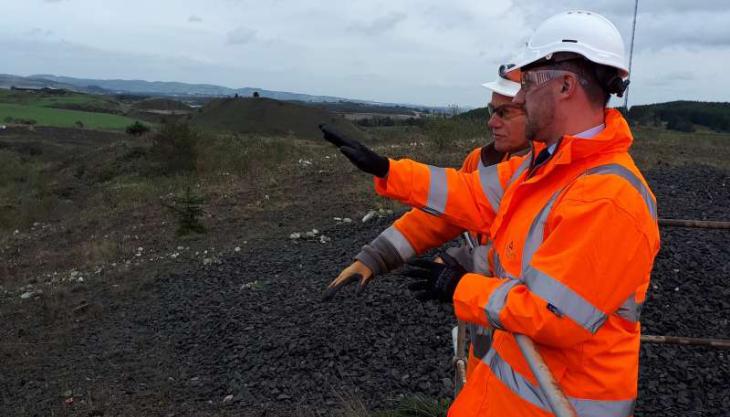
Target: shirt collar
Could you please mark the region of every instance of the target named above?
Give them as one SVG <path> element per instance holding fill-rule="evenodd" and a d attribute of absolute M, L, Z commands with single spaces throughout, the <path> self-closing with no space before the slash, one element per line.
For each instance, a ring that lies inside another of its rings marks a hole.
<path fill-rule="evenodd" d="M 586 130 L 582 132 L 576 134 L 571 136 L 583 139 L 589 139 L 594 137 L 604 130 L 605 129 L 605 125 L 606 124 L 602 123 L 601 124 L 592 128 Z"/>
<path fill-rule="evenodd" d="M 594 137 L 600 133 L 605 129 L 605 124 L 601 122 L 601 124 L 571 136 L 582 139 L 589 139 Z M 552 155 L 556 148 L 559 143 L 554 143 L 547 148 L 547 151 Z"/>

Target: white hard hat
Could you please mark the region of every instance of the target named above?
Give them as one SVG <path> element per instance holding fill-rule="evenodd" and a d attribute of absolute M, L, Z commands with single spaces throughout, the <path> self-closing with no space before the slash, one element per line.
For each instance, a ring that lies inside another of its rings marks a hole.
<path fill-rule="evenodd" d="M 498 76 L 495 80 L 482 84 L 483 87 L 487 88 L 496 93 L 504 96 L 511 97 L 516 96 L 520 88 L 520 84 L 516 82 L 506 79 L 500 76 Z"/>
<path fill-rule="evenodd" d="M 618 29 L 606 18 L 596 13 L 582 10 L 572 10 L 554 15 L 543 22 L 530 38 L 525 48 L 512 62 L 505 72 L 512 79 L 519 80 L 521 68 L 542 59 L 550 59 L 555 52 L 570 52 L 578 54 L 595 63 L 617 68 L 619 72 L 619 77 L 624 79 L 628 77 L 629 73 L 625 60 L 624 43 Z"/>

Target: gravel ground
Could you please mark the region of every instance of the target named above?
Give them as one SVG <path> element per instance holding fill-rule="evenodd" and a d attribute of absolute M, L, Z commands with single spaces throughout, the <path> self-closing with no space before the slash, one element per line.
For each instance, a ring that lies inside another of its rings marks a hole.
<path fill-rule="evenodd" d="M 0 415 L 161 415 L 165 416 L 210 415 L 262 415 L 262 410 L 275 410 L 266 415 L 327 414 L 342 406 L 342 398 L 362 400 L 369 408 L 391 409 L 401 397 L 417 393 L 443 398 L 451 394 L 450 328 L 455 324 L 450 306 L 419 303 L 412 298 L 404 281 L 394 274 L 379 279 L 359 298 L 345 291 L 329 303 L 319 302 L 323 289 L 363 244 L 392 222 L 392 217 L 365 223 L 332 223 L 316 227 L 332 241 L 321 243 L 318 238 L 290 240 L 287 233 L 209 265 L 194 264 L 175 271 L 150 271 L 149 277 L 123 292 L 112 286 L 70 288 L 68 297 L 92 300 L 95 307 L 70 316 L 61 329 L 51 318 L 49 303 L 10 301 L 1 309 L 0 337 L 7 341 L 0 352 L 5 361 L 0 367 Z M 667 228 L 662 230 L 663 246 L 654 268 L 653 285 L 642 319 L 645 333 L 703 337 L 730 338 L 729 233 L 725 231 Z M 644 344 L 641 353 L 640 391 L 636 416 L 730 416 L 730 352 L 703 348 Z M 680 168 L 659 168 L 648 173 L 662 217 L 730 220 L 730 192 L 728 172 L 695 166 Z"/>

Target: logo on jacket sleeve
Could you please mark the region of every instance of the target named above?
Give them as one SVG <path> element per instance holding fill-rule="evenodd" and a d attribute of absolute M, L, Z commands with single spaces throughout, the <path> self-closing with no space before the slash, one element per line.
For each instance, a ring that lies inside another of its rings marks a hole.
<path fill-rule="evenodd" d="M 515 260 L 514 243 L 515 242 L 511 241 L 507 244 L 505 251 L 505 257 L 510 260 Z"/>

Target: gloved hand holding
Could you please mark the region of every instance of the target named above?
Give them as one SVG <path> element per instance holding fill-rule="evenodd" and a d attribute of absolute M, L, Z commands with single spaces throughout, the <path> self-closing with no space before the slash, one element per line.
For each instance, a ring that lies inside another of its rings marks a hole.
<path fill-rule="evenodd" d="M 370 268 L 360 261 L 355 261 L 355 262 L 343 270 L 334 281 L 331 282 L 325 291 L 322 301 L 327 301 L 333 298 L 336 292 L 340 290 L 343 287 L 355 281 L 359 281 L 359 285 L 356 294 L 360 294 L 374 276 Z"/>
<path fill-rule="evenodd" d="M 452 302 L 455 290 L 460 280 L 467 272 L 455 259 L 446 253 L 444 253 L 439 256 L 443 263 L 435 261 L 422 259 L 418 259 L 408 262 L 409 268 L 403 272 L 403 275 L 418 279 L 415 283 L 411 284 L 408 288 L 412 290 L 417 291 L 415 296 L 419 301 L 435 300 L 443 302 Z"/>
<path fill-rule="evenodd" d="M 372 175 L 382 178 L 387 175 L 389 168 L 389 160 L 379 155 L 356 140 L 348 138 L 333 127 L 325 124 L 320 124 L 319 127 L 324 135 L 324 139 L 338 147 L 341 152 L 359 169 Z"/>

